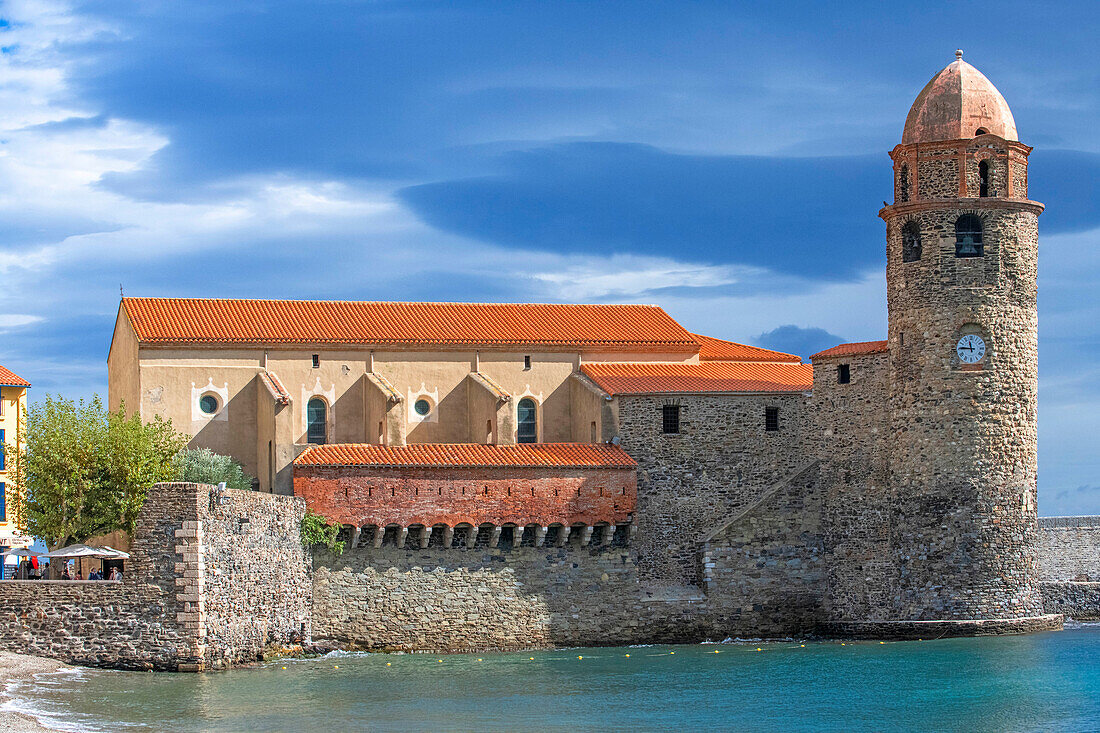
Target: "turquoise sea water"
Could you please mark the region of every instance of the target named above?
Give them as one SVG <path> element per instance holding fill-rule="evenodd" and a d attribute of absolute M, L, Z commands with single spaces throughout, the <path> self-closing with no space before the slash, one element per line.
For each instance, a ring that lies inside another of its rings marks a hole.
<path fill-rule="evenodd" d="M 545 652 L 443 656 L 360 654 L 275 662 L 248 669 L 196 675 L 81 670 L 42 676 L 37 683 L 12 685 L 18 707 L 33 709 L 48 724 L 74 730 L 233 731 L 373 730 L 382 731 L 589 731 L 692 729 L 758 731 L 1100 731 L 1100 624 L 1030 636 L 889 643 L 867 642 L 774 642 L 561 650 Z"/>

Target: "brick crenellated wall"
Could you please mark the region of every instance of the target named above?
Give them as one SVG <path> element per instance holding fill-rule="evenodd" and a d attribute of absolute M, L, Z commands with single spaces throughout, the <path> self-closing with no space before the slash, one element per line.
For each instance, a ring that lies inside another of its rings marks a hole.
<path fill-rule="evenodd" d="M 636 472 L 634 468 L 614 468 L 442 467 L 390 468 L 379 466 L 297 466 L 295 470 L 295 494 L 305 499 L 311 509 L 326 516 L 331 521 L 356 527 L 373 525 L 377 527 L 443 524 L 452 527 L 461 524 L 525 525 L 624 524 L 632 521 L 636 502 Z"/>

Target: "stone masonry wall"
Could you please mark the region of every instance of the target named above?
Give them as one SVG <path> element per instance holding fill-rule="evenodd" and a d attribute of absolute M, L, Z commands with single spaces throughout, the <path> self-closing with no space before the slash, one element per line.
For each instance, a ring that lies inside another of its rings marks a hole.
<path fill-rule="evenodd" d="M 223 607 L 267 621 L 264 630 L 281 630 L 284 620 L 296 628 L 309 621 L 309 584 L 304 581 L 306 571 L 280 573 L 301 584 L 296 603 L 280 606 L 276 598 L 288 590 L 281 587 L 282 579 L 234 572 L 242 553 L 253 552 L 257 561 L 274 568 L 293 561 L 299 533 L 289 531 L 293 516 L 300 517 L 304 509 L 299 499 L 228 491 L 226 503 L 210 508 L 212 486 L 175 483 L 154 485 L 140 513 L 123 581 L 0 581 L 0 649 L 52 657 L 72 663 L 119 668 L 194 671 L 259 657 L 268 639 L 259 637 L 254 628 L 230 625 Z M 227 515 L 246 512 L 262 517 L 265 511 L 284 518 L 280 532 L 261 543 L 237 542 L 220 526 Z"/>
<path fill-rule="evenodd" d="M 205 503 L 199 508 L 204 542 L 203 562 L 206 668 L 217 668 L 259 660 L 270 645 L 286 645 L 297 639 L 308 641 L 310 637 L 312 590 L 311 581 L 312 557 L 300 542 L 300 524 L 306 505 L 303 499 L 256 492 L 227 490 L 223 495 L 224 500 Z"/>
<path fill-rule="evenodd" d="M 821 489 L 818 480 L 818 464 L 812 463 L 790 480 L 773 488 L 754 504 L 731 519 L 723 521 L 703 544 L 703 577 L 711 614 L 720 620 L 724 628 L 746 630 L 751 634 L 775 636 L 813 633 L 821 619 L 826 577 Z"/>
<path fill-rule="evenodd" d="M 806 398 L 802 393 L 767 395 L 723 395 L 617 396 L 622 446 L 638 463 L 638 509 L 634 545 L 637 549 L 640 581 L 656 586 L 698 585 L 700 581 L 699 546 L 718 519 L 736 514 L 777 483 L 793 475 L 813 457 L 807 450 L 804 422 Z M 680 434 L 662 433 L 662 407 L 667 401 L 680 404 Z M 779 407 L 779 431 L 765 431 L 765 407 Z"/>
<path fill-rule="evenodd" d="M 824 506 L 823 526 L 827 571 L 824 606 L 827 617 L 835 619 L 859 619 L 873 617 L 876 611 L 892 601 L 895 591 L 896 568 L 890 544 L 890 509 L 886 441 L 889 431 L 889 380 L 888 353 L 879 353 L 821 358 L 814 361 L 814 389 L 809 417 L 816 441 L 815 454 L 822 460 L 819 473 Z M 850 382 L 838 383 L 837 368 L 845 363 L 849 368 Z"/>
<path fill-rule="evenodd" d="M 1040 573 L 1042 581 L 1087 581 L 1100 582 L 1100 516 L 1073 516 L 1069 517 L 1039 517 L 1040 557 Z"/>
<path fill-rule="evenodd" d="M 707 624 L 702 594 L 668 597 L 639 589 L 636 563 L 629 549 L 564 547 L 461 550 L 357 547 L 334 559 L 326 550 L 314 554 L 313 633 L 317 639 L 334 641 L 351 648 L 434 651 L 470 651 L 589 645 L 616 645 L 643 642 L 685 642 L 724 637 L 722 630 Z"/>

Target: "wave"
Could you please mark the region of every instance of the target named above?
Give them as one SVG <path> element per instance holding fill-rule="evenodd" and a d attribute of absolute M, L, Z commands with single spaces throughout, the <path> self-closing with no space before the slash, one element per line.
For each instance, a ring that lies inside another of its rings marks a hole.
<path fill-rule="evenodd" d="M 56 669 L 9 681 L 4 688 L 5 699 L 0 709 L 31 717 L 41 726 L 66 733 L 110 733 L 114 731 L 141 729 L 140 725 L 113 721 L 105 722 L 74 712 L 65 703 L 66 693 L 76 694 L 82 682 L 93 672 L 87 668 L 73 667 L 61 667 Z"/>

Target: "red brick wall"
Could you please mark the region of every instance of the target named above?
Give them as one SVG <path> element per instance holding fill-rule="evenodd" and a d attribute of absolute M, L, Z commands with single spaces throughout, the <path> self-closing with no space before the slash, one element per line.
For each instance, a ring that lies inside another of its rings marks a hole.
<path fill-rule="evenodd" d="M 469 523 L 476 526 L 483 523 L 527 525 L 619 523 L 630 522 L 636 506 L 636 470 L 632 468 L 556 469 L 538 468 L 467 468 L 457 467 L 419 468 L 335 466 L 294 466 L 294 494 L 305 498 L 309 508 L 335 522 L 356 526 L 397 524 L 401 526 Z"/>

